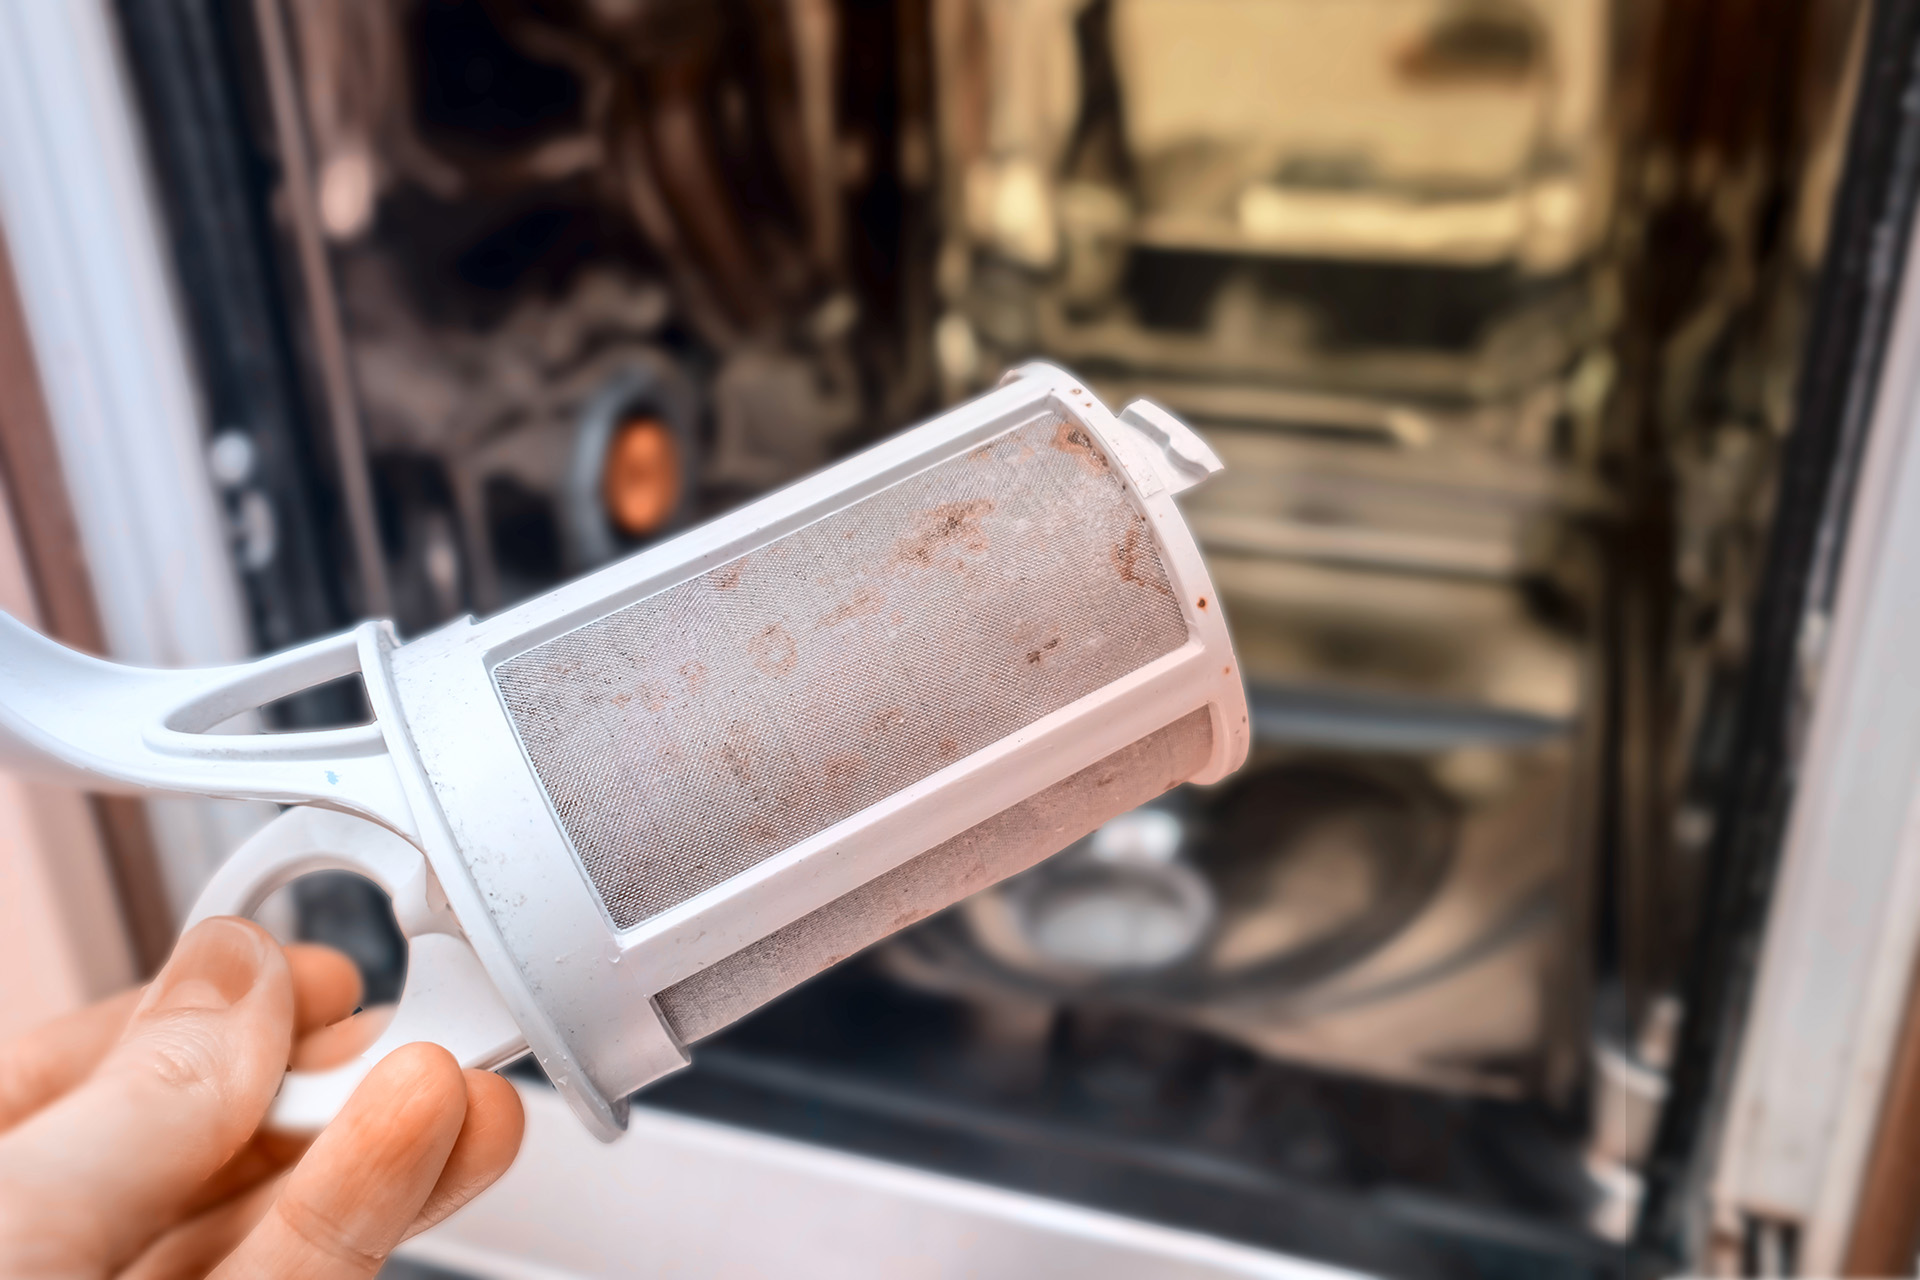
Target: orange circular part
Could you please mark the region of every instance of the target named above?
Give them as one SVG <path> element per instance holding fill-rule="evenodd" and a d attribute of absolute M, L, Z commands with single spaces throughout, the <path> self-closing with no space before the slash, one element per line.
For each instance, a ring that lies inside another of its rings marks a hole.
<path fill-rule="evenodd" d="M 608 447 L 603 475 L 603 498 L 609 518 L 620 531 L 630 536 L 644 536 L 659 531 L 678 506 L 682 485 L 677 445 L 673 434 L 662 422 L 648 417 L 625 420 L 616 430 Z"/>

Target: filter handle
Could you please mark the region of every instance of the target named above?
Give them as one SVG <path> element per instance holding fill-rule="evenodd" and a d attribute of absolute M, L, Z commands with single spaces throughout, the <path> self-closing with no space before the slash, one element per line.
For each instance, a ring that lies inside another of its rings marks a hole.
<path fill-rule="evenodd" d="M 365 815 L 403 832 L 412 831 L 412 815 L 390 756 L 382 723 L 304 732 L 217 732 L 224 724 L 278 699 L 338 678 L 374 670 L 396 644 L 389 624 L 374 622 L 248 663 L 196 669 L 146 669 L 110 662 L 68 649 L 0 611 L 0 767 L 93 790 L 157 791 L 289 803 L 309 802 Z"/>
<path fill-rule="evenodd" d="M 324 1071 L 289 1071 L 267 1117 L 267 1127 L 288 1133 L 313 1134 L 332 1120 L 367 1073 L 388 1053 L 405 1044 L 428 1040 L 446 1047 L 463 1066 L 492 1070 L 525 1054 L 528 1042 L 498 995 L 456 921 L 423 854 L 407 840 L 370 821 L 335 811 L 298 807 L 283 813 L 234 853 L 202 891 L 187 926 L 216 915 L 252 916 L 270 894 L 303 875 L 322 870 L 344 870 L 366 876 L 389 895 L 400 930 L 409 940 L 407 976 L 391 1021 L 376 1041 L 351 1061 Z"/>

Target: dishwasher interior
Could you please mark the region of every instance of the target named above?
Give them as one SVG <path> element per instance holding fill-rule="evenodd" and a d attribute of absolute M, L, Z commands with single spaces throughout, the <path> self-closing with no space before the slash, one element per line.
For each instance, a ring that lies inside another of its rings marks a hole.
<path fill-rule="evenodd" d="M 408 634 L 499 608 L 769 490 L 1043 358 L 1072 368 L 1111 405 L 1147 394 L 1201 430 L 1228 470 L 1185 501 L 1229 616 L 1253 708 L 1254 754 L 1239 776 L 1126 814 L 1051 861 L 904 932 L 700 1046 L 693 1067 L 639 1100 L 1394 1275 L 1611 1272 L 1632 1233 L 1675 1038 L 1731 697 L 1806 320 L 1850 119 L 1849 67 L 1865 5 L 1773 0 L 1761 7 L 1626 0 L 723 0 L 117 0 L 210 408 L 222 427 L 208 450 L 263 649 L 385 612 Z M 347 947 L 389 993 L 404 961 L 371 886 L 315 876 L 298 887 L 302 931 Z M 316 697 L 283 710 L 309 724 L 353 710 Z"/>

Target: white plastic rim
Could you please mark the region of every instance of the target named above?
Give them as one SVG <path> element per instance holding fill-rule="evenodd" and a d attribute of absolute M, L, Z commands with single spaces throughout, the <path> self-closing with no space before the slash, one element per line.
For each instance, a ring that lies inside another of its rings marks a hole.
<path fill-rule="evenodd" d="M 370 1069 L 389 1052 L 406 1044 L 427 1040 L 446 1047 L 464 1068 L 493 1069 L 525 1054 L 526 1039 L 469 946 L 420 850 L 392 832 L 356 816 L 309 807 L 289 809 L 242 846 L 207 885 L 185 925 L 186 929 L 214 916 L 251 917 L 273 892 L 312 872 L 334 870 L 362 874 L 389 895 L 398 925 L 409 943 L 406 980 L 392 1019 L 376 1039 L 351 1060 L 324 1071 L 289 1071 L 266 1119 L 270 1127 L 283 1132 L 314 1134 L 332 1120 Z"/>

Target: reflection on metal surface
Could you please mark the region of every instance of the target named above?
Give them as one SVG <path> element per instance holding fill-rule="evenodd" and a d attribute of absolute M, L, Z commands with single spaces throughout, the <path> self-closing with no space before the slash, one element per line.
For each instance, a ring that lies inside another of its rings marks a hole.
<path fill-rule="evenodd" d="M 940 66 L 949 223 L 936 351 L 950 394 L 991 376 L 1004 357 L 1033 350 L 1082 366 L 1103 392 L 1147 395 L 1198 425 L 1227 471 L 1183 501 L 1212 566 L 1250 694 L 1258 752 L 1241 779 L 1215 793 L 1170 797 L 1182 851 L 1155 873 L 1092 882 L 1091 845 L 965 906 L 890 949 L 887 965 L 906 981 L 971 998 L 1115 1002 L 1270 1053 L 1426 1085 L 1564 1100 L 1580 1069 L 1592 813 L 1599 802 L 1607 571 L 1598 529 L 1617 516 L 1619 497 L 1600 464 L 1616 368 L 1607 337 L 1614 309 L 1599 257 L 1612 207 L 1613 15 L 1605 0 L 1369 0 L 1333 6 L 1302 0 L 941 0 Z M 1163 964 L 1068 964 L 1041 911 L 1168 948 Z M 1176 959 L 1172 941 L 1199 927 L 1201 892 L 1174 888 L 1173 868 L 1205 885 L 1209 933 Z"/>
<path fill-rule="evenodd" d="M 1018 951 L 1017 963 L 1037 964 L 1067 974 L 1135 974 L 1164 970 L 1192 956 L 1213 926 L 1218 909 L 1210 882 L 1179 858 L 1185 834 L 1180 819 L 1162 808 L 1143 808 L 1113 819 L 1073 850 L 1014 880 L 998 895 L 981 895 L 973 901 L 983 908 L 998 897 L 1006 906 L 1018 940 L 1002 938 L 1001 946 Z"/>
<path fill-rule="evenodd" d="M 1023 937 L 1035 952 L 1060 968 L 1116 973 L 1154 971 L 1182 961 L 1200 945 L 1214 913 L 1213 894 L 1204 880 L 1185 866 L 1162 864 L 1114 865 L 1094 862 L 1078 866 L 1048 866 L 1048 874 L 1020 886 L 1014 908 Z"/>
<path fill-rule="evenodd" d="M 1539 744 L 1566 736 L 1573 728 L 1568 721 L 1554 717 L 1477 705 L 1407 697 L 1387 697 L 1329 689 L 1254 686 L 1249 692 L 1257 741 L 1351 750 L 1414 753 L 1491 747 L 1508 748 Z"/>
<path fill-rule="evenodd" d="M 991 0 L 949 0 L 956 28 L 973 21 L 984 38 L 939 48 L 948 94 L 948 154 L 957 225 L 970 249 L 943 285 L 988 348 L 1041 347 L 1064 359 L 1186 374 L 1289 380 L 1296 391 L 1337 386 L 1471 397 L 1539 383 L 1600 334 L 1583 274 L 1605 230 L 1613 178 L 1608 143 L 1610 10 L 1603 0 L 1546 3 L 1378 0 L 1329 7 L 1304 0 L 1114 0 L 1088 5 Z"/>
<path fill-rule="evenodd" d="M 381 503 L 386 557 L 402 630 L 417 631 L 467 607 L 489 611 L 757 491 L 783 484 L 927 405 L 920 309 L 926 278 L 907 248 L 921 236 L 929 162 L 906 143 L 927 133 L 925 98 L 899 92 L 908 64 L 846 60 L 848 42 L 882 38 L 895 19 L 810 0 L 772 6 L 585 6 L 468 0 L 358 5 L 287 3 L 298 66 L 297 102 L 279 103 L 304 146 L 286 156 L 313 306 L 342 319 L 345 349 L 326 365 L 332 419 L 359 420 Z M 681 384 L 664 402 L 614 406 L 659 417 L 664 435 L 608 438 L 585 464 L 568 447 L 635 376 Z M 411 506 L 416 481 L 436 491 L 461 569 L 452 595 L 430 591 L 429 546 L 392 508 Z M 842 232 L 866 201 L 885 207 L 856 242 Z M 652 440 L 645 484 L 632 486 L 633 441 Z M 898 135 L 896 151 L 877 149 L 880 135 Z"/>
<path fill-rule="evenodd" d="M 1205 887 L 1188 899 L 1215 905 L 1205 943 L 1156 966 L 1076 963 L 1049 950 L 1032 928 L 1032 902 L 1083 886 L 1098 834 L 1081 847 L 909 934 L 885 951 L 887 970 L 918 986 L 982 999 L 1073 1001 L 1092 996 L 1273 1053 L 1386 1077 L 1512 1097 L 1547 1084 L 1552 1022 L 1535 994 L 1561 945 L 1569 751 L 1565 726 L 1520 715 L 1434 716 L 1413 723 L 1419 737 L 1373 711 L 1385 731 L 1349 744 L 1271 746 L 1221 795 L 1181 801 L 1182 852 L 1165 862 Z M 1366 718 L 1327 715 L 1335 738 Z M 1159 884 L 1161 921 L 1176 918 L 1164 880 Z"/>

